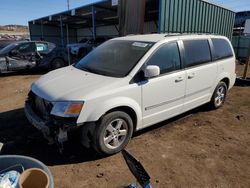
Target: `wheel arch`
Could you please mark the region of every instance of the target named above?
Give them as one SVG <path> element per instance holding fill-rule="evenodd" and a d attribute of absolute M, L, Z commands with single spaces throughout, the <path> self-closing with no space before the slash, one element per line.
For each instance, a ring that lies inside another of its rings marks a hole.
<path fill-rule="evenodd" d="M 89 108 L 83 113 L 81 113 L 77 121 L 78 122 L 94 122 L 99 120 L 105 115 L 108 113 L 116 111 L 122 111 L 130 115 L 134 125 L 134 130 L 137 130 L 142 128 L 142 113 L 140 105 L 134 100 L 132 98 L 122 97 L 116 97 L 118 98 L 113 98 L 109 100 L 100 102 L 99 100 L 93 103 L 91 102 L 86 102 L 86 109 Z"/>
<path fill-rule="evenodd" d="M 55 60 L 58 59 L 62 60 L 65 64 L 66 63 L 65 59 L 62 57 L 56 57 L 52 58 L 53 59 L 49 62 L 51 63 Z"/>
<path fill-rule="evenodd" d="M 219 83 L 220 82 L 222 81 L 225 82 L 229 90 L 231 88 L 232 80 L 229 78 L 231 78 L 229 73 L 225 73 L 227 72 L 224 73 L 219 75 L 218 77 L 215 85 L 214 88 L 215 89 Z"/>
<path fill-rule="evenodd" d="M 131 118 L 133 122 L 133 131 L 137 130 L 136 129 L 138 120 L 137 119 L 137 115 L 133 108 L 132 108 L 128 106 L 117 106 L 119 107 L 115 107 L 109 110 L 104 114 L 103 115 L 102 117 L 107 114 L 113 112 L 117 111 L 121 111 L 127 113 Z"/>
<path fill-rule="evenodd" d="M 66 64 L 66 62 L 64 58 L 62 57 L 54 57 L 49 63 L 50 68 L 52 69 L 53 67 L 53 62 L 58 59 L 62 60 L 64 65 L 63 66 L 67 65 Z"/>
<path fill-rule="evenodd" d="M 227 77 L 224 78 L 220 80 L 220 82 L 224 82 L 227 86 L 228 89 L 230 85 L 230 79 Z"/>

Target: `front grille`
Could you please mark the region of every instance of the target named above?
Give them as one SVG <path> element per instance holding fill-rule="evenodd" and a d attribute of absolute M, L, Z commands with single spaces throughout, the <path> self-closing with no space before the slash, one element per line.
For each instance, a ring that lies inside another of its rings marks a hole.
<path fill-rule="evenodd" d="M 51 115 L 50 114 L 51 111 L 53 106 L 52 102 L 46 100 L 38 96 L 34 93 L 31 91 L 30 91 L 27 102 L 31 104 L 31 107 L 33 111 L 38 117 L 46 122 L 51 126 L 53 125 L 57 125 L 61 126 L 63 125 L 69 127 L 76 126 L 77 124 L 76 125 L 77 118 L 69 118 L 59 117 Z"/>
<path fill-rule="evenodd" d="M 32 92 L 30 92 L 29 97 L 30 101 L 31 99 L 33 109 L 38 116 L 44 120 L 49 120 L 50 114 L 50 112 L 53 106 L 52 103 L 38 96 Z"/>

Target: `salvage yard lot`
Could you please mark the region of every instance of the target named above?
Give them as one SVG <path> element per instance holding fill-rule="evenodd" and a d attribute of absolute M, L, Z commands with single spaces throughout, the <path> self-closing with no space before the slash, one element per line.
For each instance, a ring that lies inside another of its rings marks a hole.
<path fill-rule="evenodd" d="M 244 87 L 234 87 L 229 94 L 225 104 L 222 108 L 214 111 L 210 111 L 205 107 L 200 107 L 192 111 L 173 119 L 158 124 L 149 129 L 135 134 L 127 148 L 132 153 L 142 162 L 152 178 L 153 187 L 250 187 L 250 95 L 250 88 Z M 120 153 L 110 157 L 102 158 L 97 155 L 91 150 L 81 148 L 75 139 L 66 144 L 64 155 L 60 154 L 55 146 L 49 146 L 39 133 L 29 124 L 24 115 L 23 109 L 23 105 L 31 84 L 40 77 L 42 73 L 13 73 L 0 76 L 0 142 L 5 143 L 1 154 L 19 154 L 26 155 L 37 158 L 49 166 L 54 177 L 55 187 L 75 187 L 120 187 L 134 181 Z M 237 70 L 242 72 L 243 65 L 238 65 Z"/>

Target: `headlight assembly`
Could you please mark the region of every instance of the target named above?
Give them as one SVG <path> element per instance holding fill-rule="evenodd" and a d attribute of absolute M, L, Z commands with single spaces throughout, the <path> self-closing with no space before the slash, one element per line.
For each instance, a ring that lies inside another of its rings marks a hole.
<path fill-rule="evenodd" d="M 82 102 L 54 102 L 53 109 L 52 107 L 51 114 L 53 115 L 61 117 L 78 117 L 83 107 L 84 103 Z"/>

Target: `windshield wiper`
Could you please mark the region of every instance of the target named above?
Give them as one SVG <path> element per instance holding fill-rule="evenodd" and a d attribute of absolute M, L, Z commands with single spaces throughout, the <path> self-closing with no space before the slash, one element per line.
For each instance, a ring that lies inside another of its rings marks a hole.
<path fill-rule="evenodd" d="M 80 69 L 87 72 L 100 75 L 109 76 L 111 76 L 109 74 L 95 70 L 96 69 L 92 69 L 88 67 L 77 67 Z"/>

